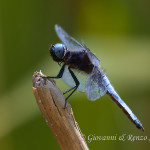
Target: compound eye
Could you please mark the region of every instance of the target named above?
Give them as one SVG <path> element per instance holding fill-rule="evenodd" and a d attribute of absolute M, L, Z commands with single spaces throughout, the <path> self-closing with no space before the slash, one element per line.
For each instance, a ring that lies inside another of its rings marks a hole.
<path fill-rule="evenodd" d="M 64 44 L 58 43 L 54 45 L 55 53 L 56 56 L 61 59 L 64 57 L 66 48 L 65 48 Z"/>

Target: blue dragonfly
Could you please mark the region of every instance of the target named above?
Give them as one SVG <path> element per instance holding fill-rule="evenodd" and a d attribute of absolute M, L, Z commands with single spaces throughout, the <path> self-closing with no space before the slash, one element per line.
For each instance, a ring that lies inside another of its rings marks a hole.
<path fill-rule="evenodd" d="M 50 47 L 50 53 L 54 61 L 56 61 L 59 65 L 63 64 L 60 70 L 60 71 L 56 77 L 46 77 L 49 78 L 62 78 L 65 83 L 71 87 L 69 90 L 64 93 L 65 94 L 69 92 L 71 92 L 70 93 L 66 99 L 65 104 L 65 108 L 67 103 L 67 99 L 77 90 L 86 93 L 88 99 L 94 101 L 98 99 L 104 95 L 104 94 L 108 94 L 111 98 L 123 111 L 127 116 L 136 126 L 138 128 L 144 131 L 144 129 L 141 123 L 131 110 L 126 104 L 120 97 L 110 82 L 106 75 L 102 70 L 100 65 L 100 61 L 87 47 L 84 43 L 80 43 L 75 39 L 68 34 L 63 28 L 58 25 L 55 25 L 55 30 L 62 43 L 58 43 Z"/>

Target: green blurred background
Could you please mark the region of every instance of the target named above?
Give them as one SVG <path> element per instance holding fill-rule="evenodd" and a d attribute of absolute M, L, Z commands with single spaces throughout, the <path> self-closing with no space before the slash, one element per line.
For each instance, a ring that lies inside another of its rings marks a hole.
<path fill-rule="evenodd" d="M 47 75 L 56 75 L 60 68 L 51 58 L 49 54 L 49 49 L 50 45 L 60 41 L 59 40 L 54 30 L 54 26 L 56 23 L 60 25 L 69 33 L 79 41 L 83 40 L 93 53 L 101 60 L 101 64 L 112 83 L 120 95 L 142 122 L 145 129 L 144 133 L 136 128 L 124 114 L 106 94 L 101 99 L 94 102 L 87 100 L 86 94 L 77 92 L 68 100 L 72 106 L 75 117 L 82 131 L 86 138 L 89 148 L 93 150 L 102 149 L 120 149 L 124 150 L 128 149 L 145 150 L 149 150 L 150 145 L 150 141 L 138 141 L 132 142 L 127 140 L 123 142 L 121 141 L 98 141 L 88 142 L 88 135 L 109 136 L 127 134 L 150 137 L 150 121 L 149 117 L 150 111 L 150 37 L 150 2 L 147 0 L 116 0 L 112 1 L 94 0 L 90 1 L 80 0 L 73 1 L 67 0 L 35 0 L 37 1 L 23 0 L 19 1 L 15 0 L 1 0 L 0 3 L 0 150 L 21 150 L 34 149 L 38 150 L 45 149 L 55 150 L 60 148 L 59 147 L 41 114 L 39 110 L 32 92 L 32 76 L 35 71 L 41 71 Z M 61 80 L 57 80 L 57 84 L 63 92 L 68 89 Z"/>

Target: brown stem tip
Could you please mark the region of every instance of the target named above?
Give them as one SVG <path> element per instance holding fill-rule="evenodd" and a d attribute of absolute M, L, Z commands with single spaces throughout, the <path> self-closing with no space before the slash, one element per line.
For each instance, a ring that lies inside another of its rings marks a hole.
<path fill-rule="evenodd" d="M 41 111 L 41 112 L 54 135 L 59 145 L 62 150 L 88 150 L 88 147 L 84 139 L 80 129 L 76 121 L 75 120 L 72 110 L 71 105 L 67 103 L 67 107 L 68 108 L 64 109 L 65 99 L 63 95 L 56 85 L 55 81 L 52 79 L 44 78 L 42 77 L 47 77 L 46 76 L 39 72 L 35 72 L 32 79 L 33 85 L 33 92 L 36 99 L 38 105 Z"/>

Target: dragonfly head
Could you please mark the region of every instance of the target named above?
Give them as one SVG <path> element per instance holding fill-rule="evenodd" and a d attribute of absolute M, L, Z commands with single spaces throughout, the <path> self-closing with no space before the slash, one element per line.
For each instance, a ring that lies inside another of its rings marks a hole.
<path fill-rule="evenodd" d="M 67 49 L 64 44 L 58 43 L 56 44 L 51 46 L 50 51 L 50 53 L 52 57 L 54 60 L 54 61 L 58 62 L 62 62 L 65 55 L 67 51 Z"/>

